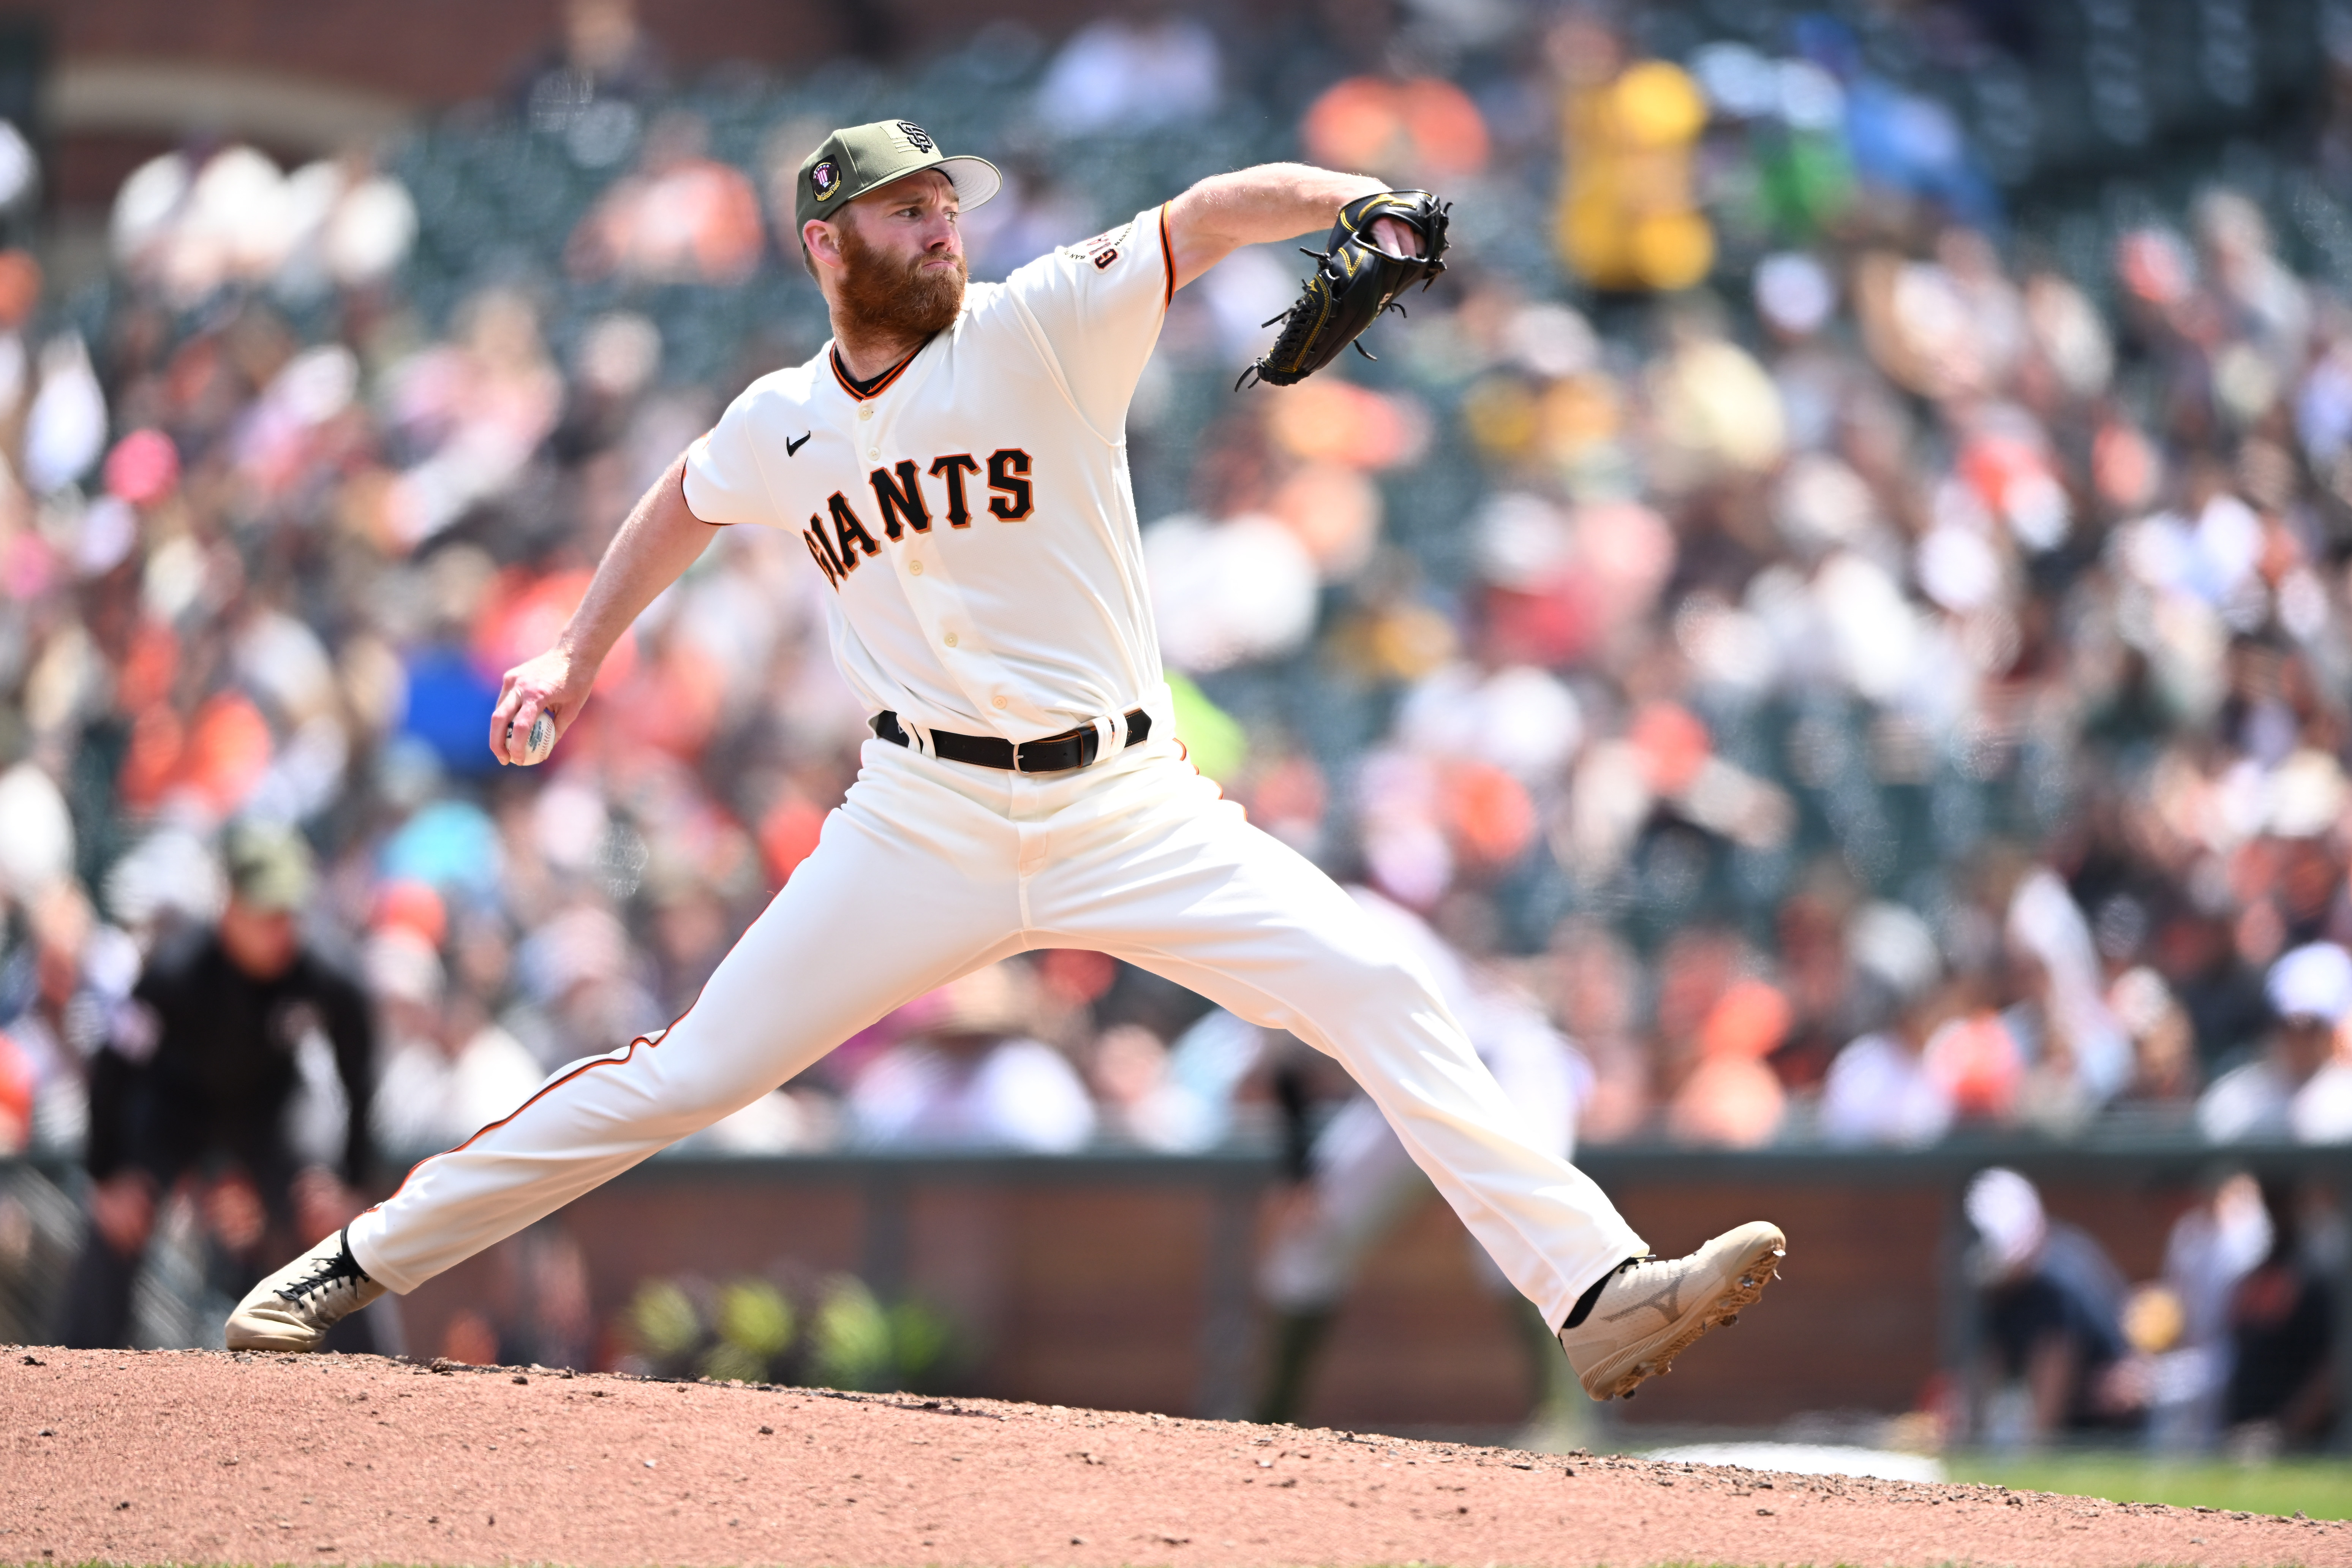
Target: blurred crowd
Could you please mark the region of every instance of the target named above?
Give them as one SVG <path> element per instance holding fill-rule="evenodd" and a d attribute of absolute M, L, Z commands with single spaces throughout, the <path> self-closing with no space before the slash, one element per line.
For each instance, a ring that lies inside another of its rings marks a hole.
<path fill-rule="evenodd" d="M 2324 1446 L 2340 1415 L 2336 1311 L 2346 1247 L 2341 1215 L 2328 1194 L 2216 1166 L 2168 1231 L 2159 1277 L 2133 1286 L 2087 1232 L 2047 1213 L 2035 1184 L 2016 1171 L 1995 1166 L 1972 1179 L 1963 1205 L 1976 1241 L 1967 1258 L 1976 1299 L 1973 1353 L 1962 1377 L 1946 1384 L 1907 1424 L 1934 1423 L 1934 1436 L 2001 1450 L 2136 1431 L 2158 1453 L 2184 1454 L 2222 1446 L 2247 1463 Z"/>
<path fill-rule="evenodd" d="M 551 763 L 497 770 L 483 740 L 499 672 L 547 643 L 635 496 L 752 375 L 814 353 L 825 334 L 777 194 L 827 125 L 901 113 L 1004 165 L 1007 191 L 967 223 L 975 277 L 995 277 L 1237 160 L 1293 155 L 1434 188 L 1455 202 L 1452 270 L 1348 363 L 1294 389 L 1229 390 L 1299 273 L 1285 247 L 1241 253 L 1177 299 L 1133 409 L 1134 461 L 1160 632 L 1192 754 L 1261 823 L 1441 941 L 1475 989 L 1559 1038 L 1562 1139 L 1919 1145 L 1969 1130 L 2147 1130 L 2212 1141 L 2352 1139 L 2347 571 L 2352 510 L 2352 311 L 2326 256 L 2275 225 L 2294 165 L 2252 153 L 2176 202 L 2109 200 L 2042 234 L 2004 210 L 2019 153 L 1901 72 L 1877 37 L 1819 16 L 1747 40 L 1693 32 L 1670 47 L 1594 10 L 1417 5 L 1360 28 L 1295 15 L 1270 55 L 1175 8 L 1092 24 L 1055 46 L 1003 25 L 920 68 L 677 83 L 625 0 L 582 0 L 504 100 L 289 172 L 250 147 L 193 144 L 139 168 L 114 200 L 107 277 L 61 292 L 24 250 L 0 256 L 0 1151 L 68 1154 L 112 1139 L 104 1076 L 158 1056 L 158 973 L 244 910 L 229 839 L 261 831 L 303 860 L 302 952 L 364 992 L 364 1035 L 273 1079 L 288 1117 L 331 1131 L 293 1163 L 364 1180 L 355 1150 L 427 1151 L 513 1109 L 551 1069 L 670 1019 L 803 855 L 854 773 L 866 719 L 830 669 L 820 581 L 788 537 L 734 529 L 642 618 Z M 1349 1093 L 1333 1070 L 1099 954 L 1047 952 L 917 1001 L 692 1145 L 715 1152 L 894 1146 L 1202 1149 L 1235 1138 L 1304 1140 Z M 1998 55 L 2000 39 L 1921 35 L 1943 68 Z M 2293 155 L 2327 157 L 2328 105 Z"/>

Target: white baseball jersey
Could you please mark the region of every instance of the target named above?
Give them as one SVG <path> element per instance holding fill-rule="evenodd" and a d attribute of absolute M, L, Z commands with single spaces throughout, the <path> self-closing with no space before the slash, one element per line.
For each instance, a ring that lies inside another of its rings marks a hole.
<path fill-rule="evenodd" d="M 1161 691 L 1161 668 L 1143 570 L 1125 441 L 1125 415 L 1136 382 L 1156 342 L 1175 282 L 1163 208 L 1149 209 L 1118 229 L 1036 259 L 999 284 L 972 284 L 958 321 L 865 393 L 843 375 L 830 343 L 807 363 L 755 381 L 688 451 L 683 487 L 689 510 L 709 524 L 753 523 L 797 531 L 835 591 L 830 615 L 834 655 L 853 688 L 872 710 L 894 710 L 909 727 L 1035 740 L 1146 704 Z"/>

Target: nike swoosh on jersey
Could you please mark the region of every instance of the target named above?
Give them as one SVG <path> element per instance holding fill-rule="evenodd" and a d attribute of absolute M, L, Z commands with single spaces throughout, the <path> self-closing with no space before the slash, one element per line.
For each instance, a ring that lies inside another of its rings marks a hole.
<path fill-rule="evenodd" d="M 805 433 L 797 439 L 786 438 L 785 445 L 788 457 L 796 455 L 799 449 L 812 438 L 813 430 Z"/>

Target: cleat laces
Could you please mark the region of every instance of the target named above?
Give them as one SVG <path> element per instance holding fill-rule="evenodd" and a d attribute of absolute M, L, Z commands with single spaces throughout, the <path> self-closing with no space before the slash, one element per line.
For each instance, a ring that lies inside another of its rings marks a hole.
<path fill-rule="evenodd" d="M 369 1279 L 352 1258 L 346 1239 L 333 1257 L 319 1258 L 309 1273 L 290 1281 L 274 1293 L 280 1299 L 298 1308 L 309 1307 L 312 1298 L 324 1298 L 339 1288 L 354 1288 Z"/>

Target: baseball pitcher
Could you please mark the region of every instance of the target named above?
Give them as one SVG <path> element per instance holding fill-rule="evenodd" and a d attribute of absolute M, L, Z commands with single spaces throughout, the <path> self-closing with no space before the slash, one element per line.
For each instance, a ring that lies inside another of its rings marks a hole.
<path fill-rule="evenodd" d="M 1045 255 L 998 285 L 970 285 L 959 216 L 998 192 L 999 173 L 982 158 L 945 154 L 919 125 L 893 120 L 835 132 L 798 171 L 798 236 L 835 335 L 812 361 L 755 381 L 636 504 L 555 647 L 508 672 L 488 740 L 503 763 L 539 761 L 530 734 L 545 714 L 561 740 L 621 632 L 729 526 L 790 530 L 831 589 L 831 642 L 842 672 L 874 714 L 859 775 L 808 857 L 675 1024 L 560 1070 L 513 1114 L 415 1167 L 394 1194 L 252 1291 L 227 1324 L 231 1348 L 311 1351 L 332 1323 L 388 1290 L 403 1293 L 751 1100 L 915 994 L 1025 950 L 1066 946 L 1111 952 L 1339 1058 L 1512 1284 L 1540 1309 L 1592 1398 L 1629 1394 L 1713 1325 L 1754 1301 L 1775 1272 L 1784 1238 L 1770 1224 L 1748 1223 L 1679 1259 L 1656 1259 L 1591 1181 L 1530 1136 L 1414 957 L 1309 862 L 1255 827 L 1189 764 L 1172 729 L 1126 461 L 1124 416 L 1172 296 L 1238 247 L 1328 229 L 1328 242 L 1256 379 L 1293 383 L 1338 354 L 1408 286 L 1442 271 L 1446 211 L 1433 195 L 1301 165 L 1272 164 L 1213 177 L 1093 239 Z"/>

